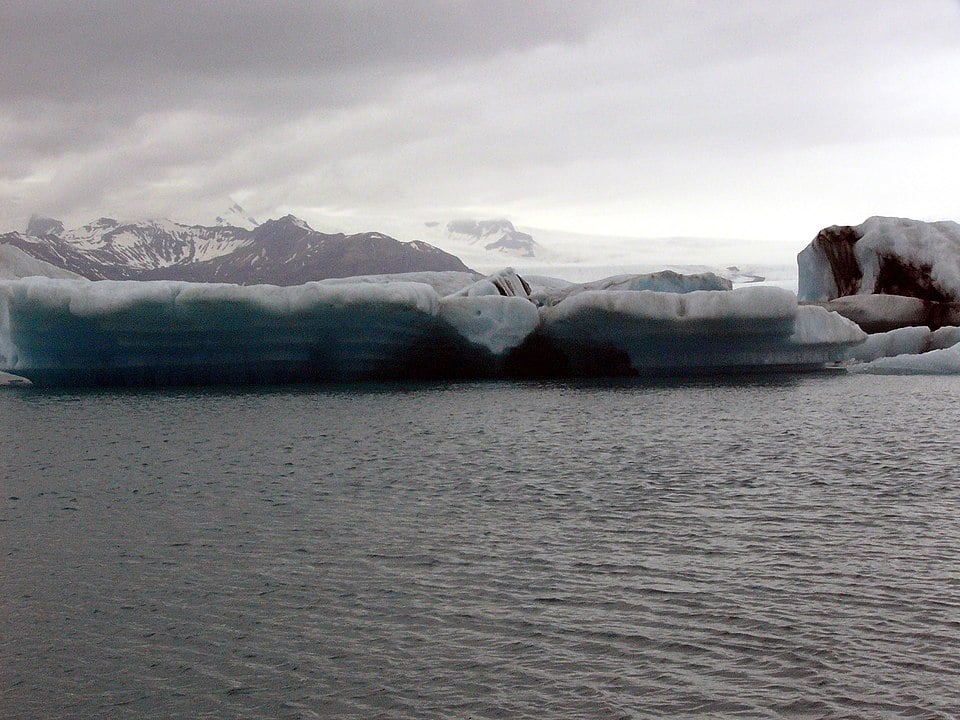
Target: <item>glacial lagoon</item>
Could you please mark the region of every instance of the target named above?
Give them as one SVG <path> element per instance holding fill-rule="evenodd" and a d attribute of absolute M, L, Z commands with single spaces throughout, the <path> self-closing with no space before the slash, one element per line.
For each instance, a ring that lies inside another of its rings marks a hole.
<path fill-rule="evenodd" d="M 956 717 L 960 712 L 960 512 L 956 433 L 960 387 L 951 377 L 886 377 L 826 372 L 707 379 L 389 384 L 135 390 L 9 388 L 0 393 L 0 598 L 0 717 L 187 717 L 212 718 Z"/>

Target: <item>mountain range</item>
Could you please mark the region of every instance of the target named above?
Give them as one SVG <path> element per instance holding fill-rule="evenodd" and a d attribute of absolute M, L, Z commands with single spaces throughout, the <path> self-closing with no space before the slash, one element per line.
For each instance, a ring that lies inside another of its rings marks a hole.
<path fill-rule="evenodd" d="M 65 230 L 62 221 L 36 216 L 32 217 L 25 233 L 15 232 L 0 234 L 0 244 L 12 245 L 32 257 L 90 279 L 133 280 L 184 280 L 198 282 L 226 282 L 244 285 L 269 284 L 288 286 L 321 279 L 375 274 L 449 270 L 470 271 L 457 257 L 422 241 L 402 242 L 381 233 L 329 234 L 315 231 L 304 221 L 291 215 L 259 224 L 236 205 L 212 226 L 186 225 L 166 220 L 122 222 L 106 217 L 76 229 Z"/>

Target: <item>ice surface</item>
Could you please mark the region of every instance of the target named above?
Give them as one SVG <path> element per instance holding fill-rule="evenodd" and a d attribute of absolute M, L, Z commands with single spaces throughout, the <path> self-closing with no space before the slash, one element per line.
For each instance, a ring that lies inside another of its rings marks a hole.
<path fill-rule="evenodd" d="M 399 282 L 415 282 L 429 285 L 441 296 L 451 295 L 477 282 L 478 278 L 475 273 L 460 271 L 422 271 L 418 272 L 358 276 L 343 278 L 331 278 L 318 281 L 321 285 L 344 285 L 361 283 L 366 284 L 389 284 Z"/>
<path fill-rule="evenodd" d="M 411 282 L 384 276 L 354 282 L 314 283 L 292 287 L 197 284 L 168 281 L 146 282 L 53 280 L 42 278 L 0 281 L 0 368 L 39 382 L 144 384 L 316 380 L 525 374 L 529 370 L 548 375 L 742 370 L 775 367 L 812 367 L 841 358 L 848 347 L 861 341 L 864 334 L 853 324 L 818 307 L 798 307 L 793 293 L 770 287 L 676 293 L 630 290 L 585 290 L 540 308 L 526 296 L 527 285 L 508 269 L 442 297 L 433 286 L 451 281 Z"/>
<path fill-rule="evenodd" d="M 460 336 L 478 346 L 485 348 L 495 355 L 502 355 L 509 350 L 521 345 L 539 326 L 539 315 L 536 306 L 524 297 L 487 296 L 465 297 L 452 296 L 441 299 L 439 317 L 456 330 Z"/>
<path fill-rule="evenodd" d="M 908 354 L 919 354 L 934 348 L 929 346 L 932 333 L 926 326 L 911 326 L 880 333 L 869 334 L 864 343 L 848 351 L 848 358 L 856 362 L 870 362 L 879 358 Z"/>
<path fill-rule="evenodd" d="M 931 320 L 948 318 L 954 312 L 948 304 L 939 303 L 931 304 L 917 298 L 903 296 L 882 294 L 884 295 L 853 295 L 837 298 L 824 304 L 828 310 L 835 311 L 858 324 L 861 328 L 870 333 L 878 333 L 902 327 L 925 325 Z"/>

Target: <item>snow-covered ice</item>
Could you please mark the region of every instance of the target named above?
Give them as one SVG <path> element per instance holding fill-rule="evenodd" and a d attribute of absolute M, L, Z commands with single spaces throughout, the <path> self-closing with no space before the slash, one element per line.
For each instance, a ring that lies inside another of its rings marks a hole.
<path fill-rule="evenodd" d="M 322 285 L 345 285 L 361 283 L 366 284 L 389 284 L 397 282 L 415 282 L 429 285 L 441 296 L 451 295 L 477 282 L 478 278 L 475 273 L 452 270 L 448 271 L 427 271 L 393 274 L 369 275 L 340 278 L 330 278 L 318 281 Z"/>
<path fill-rule="evenodd" d="M 461 337 L 475 345 L 489 350 L 492 354 L 502 356 L 508 351 L 521 345 L 539 327 L 539 316 L 536 306 L 523 297 L 486 296 L 468 297 L 449 296 L 440 300 L 439 317 L 458 332 Z"/>
<path fill-rule="evenodd" d="M 733 286 L 730 280 L 721 277 L 711 272 L 691 274 L 682 274 L 668 270 L 653 273 L 631 274 L 613 276 L 600 280 L 577 284 L 571 284 L 566 287 L 551 287 L 530 295 L 538 305 L 554 305 L 575 294 L 591 291 L 640 291 L 645 290 L 666 293 L 686 293 L 705 290 L 731 290 Z"/>

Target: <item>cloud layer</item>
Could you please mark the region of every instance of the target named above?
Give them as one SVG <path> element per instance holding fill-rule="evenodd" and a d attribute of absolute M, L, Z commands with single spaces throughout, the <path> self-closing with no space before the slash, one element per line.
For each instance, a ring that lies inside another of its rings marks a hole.
<path fill-rule="evenodd" d="M 127 216 L 164 215 L 183 220 L 208 220 L 234 196 L 257 215 L 293 211 L 306 217 L 447 217 L 471 213 L 508 215 L 521 223 L 618 235 L 723 235 L 794 244 L 831 222 L 858 222 L 871 213 L 960 219 L 952 178 L 960 156 L 960 4 L 949 0 L 906 3 L 869 0 L 830 3 L 691 1 L 665 3 L 365 2 L 93 2 L 77 4 L 16 0 L 0 12 L 0 224 L 20 227 L 33 210 L 63 217 L 70 225 L 106 212 Z"/>

